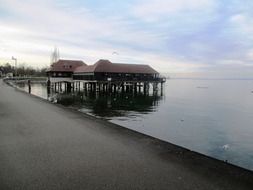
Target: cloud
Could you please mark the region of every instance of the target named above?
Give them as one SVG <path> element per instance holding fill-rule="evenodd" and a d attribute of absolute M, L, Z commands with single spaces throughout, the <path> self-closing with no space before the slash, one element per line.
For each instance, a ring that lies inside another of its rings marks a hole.
<path fill-rule="evenodd" d="M 33 66 L 49 64 L 50 54 L 55 45 L 59 47 L 62 58 L 81 59 L 90 64 L 101 58 L 110 59 L 115 62 L 125 62 L 145 64 L 149 64 L 160 71 L 196 71 L 209 69 L 215 67 L 223 68 L 230 65 L 244 66 L 252 64 L 253 32 L 251 28 L 252 24 L 251 5 L 245 6 L 239 1 L 233 0 L 227 5 L 224 1 L 212 0 L 204 0 L 200 1 L 194 0 L 165 0 L 130 0 L 111 3 L 100 1 L 51 1 L 47 0 L 35 2 L 31 0 L 20 1 L 16 0 L 0 0 L 0 9 L 5 10 L 0 13 L 0 34 L 1 38 L 0 59 L 5 61 L 14 54 L 20 62 L 26 62 Z M 111 55 L 115 50 L 120 55 Z"/>
<path fill-rule="evenodd" d="M 253 62 L 253 49 L 249 49 L 246 54 L 246 58 L 251 62 Z"/>
<path fill-rule="evenodd" d="M 240 14 L 236 14 L 231 16 L 230 21 L 232 27 L 235 27 L 235 31 L 240 32 L 242 36 L 245 35 L 252 40 L 253 38 L 253 29 L 252 27 L 253 23 L 252 19 L 252 15 L 249 15 L 241 13 Z"/>
<path fill-rule="evenodd" d="M 186 0 L 188 1 L 182 0 L 176 0 L 178 1 L 170 0 L 165 1 L 163 0 L 142 0 L 137 4 L 133 10 L 134 11 L 134 15 L 145 21 L 151 22 L 160 20 L 167 19 L 168 17 L 187 13 L 192 12 L 208 12 L 214 8 L 216 4 L 214 0 Z"/>
<path fill-rule="evenodd" d="M 75 59 L 84 59 L 84 61 L 92 63 L 101 58 L 110 58 L 116 61 L 121 61 L 128 62 L 132 60 L 132 56 L 137 56 L 148 50 L 150 54 L 150 50 L 159 44 L 156 34 L 148 31 L 138 30 L 132 27 L 128 22 L 123 20 L 119 17 L 115 18 L 103 19 L 91 14 L 89 10 L 85 8 L 77 8 L 72 13 L 73 9 L 67 12 L 63 9 L 48 1 L 44 1 L 41 3 L 35 4 L 30 1 L 23 2 L 11 0 L 4 3 L 6 10 L 13 11 L 12 15 L 17 15 L 13 18 L 8 18 L 7 20 L 1 19 L 0 35 L 3 39 L 2 45 L 6 51 L 0 50 L 0 58 L 5 61 L 13 55 L 19 57 L 19 62 L 27 62 L 32 65 L 49 64 L 49 56 L 53 46 L 57 45 L 60 49 L 62 57 Z M 121 56 L 111 57 L 111 53 L 115 50 L 121 52 Z M 144 59 L 142 63 L 147 63 Z M 20 19 L 16 20 L 18 16 Z"/>

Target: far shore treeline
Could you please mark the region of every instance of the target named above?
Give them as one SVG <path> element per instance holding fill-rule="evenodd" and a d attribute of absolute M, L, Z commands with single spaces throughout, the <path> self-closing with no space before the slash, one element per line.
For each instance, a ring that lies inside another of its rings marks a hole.
<path fill-rule="evenodd" d="M 0 65 L 0 73 L 3 75 L 7 75 L 9 73 L 13 73 L 13 76 L 17 75 L 18 76 L 37 76 L 39 77 L 46 76 L 46 70 L 49 68 L 45 67 L 41 68 L 36 68 L 29 66 L 27 66 L 23 64 L 17 66 L 17 69 L 15 69 L 15 67 L 10 65 L 9 63 L 5 63 L 5 64 Z"/>

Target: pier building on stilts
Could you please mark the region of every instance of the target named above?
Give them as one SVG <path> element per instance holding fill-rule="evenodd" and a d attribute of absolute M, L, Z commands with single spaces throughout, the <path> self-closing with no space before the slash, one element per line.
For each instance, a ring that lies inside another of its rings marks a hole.
<path fill-rule="evenodd" d="M 63 82 L 67 91 L 78 91 L 82 90 L 86 91 L 103 92 L 138 92 L 149 93 L 151 87 L 153 92 L 157 92 L 160 86 L 162 92 L 163 84 L 166 80 L 165 78 L 161 76 L 158 72 L 148 65 L 138 64 L 113 63 L 108 60 L 98 60 L 95 64 L 91 65 L 87 65 L 81 61 L 60 60 L 53 64 L 51 68 L 48 72 L 47 71 L 49 79 L 55 90 L 61 90 Z"/>

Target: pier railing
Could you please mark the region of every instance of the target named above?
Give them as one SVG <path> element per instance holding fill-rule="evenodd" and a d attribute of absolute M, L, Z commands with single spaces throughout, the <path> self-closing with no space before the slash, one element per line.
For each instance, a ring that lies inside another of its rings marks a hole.
<path fill-rule="evenodd" d="M 75 80 L 93 81 L 102 82 L 109 82 L 107 81 L 114 82 L 156 82 L 158 83 L 163 82 L 161 83 L 166 82 L 166 78 L 164 77 L 110 77 L 106 77 L 88 76 L 74 75 L 73 78 Z"/>
<path fill-rule="evenodd" d="M 9 81 L 18 83 L 27 82 L 29 80 L 33 82 L 42 83 L 46 82 L 47 78 L 45 77 L 7 77 L 2 80 L 7 81 Z"/>

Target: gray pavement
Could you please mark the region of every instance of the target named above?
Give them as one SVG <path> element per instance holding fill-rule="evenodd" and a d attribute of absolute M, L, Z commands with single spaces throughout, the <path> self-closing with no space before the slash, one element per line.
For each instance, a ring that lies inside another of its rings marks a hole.
<path fill-rule="evenodd" d="M 163 189 L 181 190 L 194 189 L 208 190 L 213 189 L 217 190 L 222 189 L 253 189 L 253 176 L 252 172 L 218 161 L 184 149 L 103 121 L 85 115 L 58 105 L 55 105 L 35 97 L 16 90 L 0 81 L 0 190 L 14 189 L 37 190 L 44 189 L 48 190 L 55 189 L 63 190 L 68 189 Z"/>

